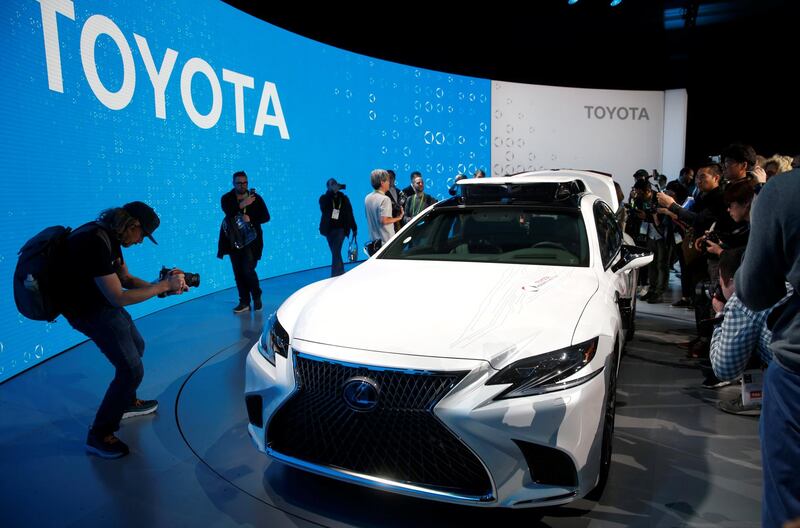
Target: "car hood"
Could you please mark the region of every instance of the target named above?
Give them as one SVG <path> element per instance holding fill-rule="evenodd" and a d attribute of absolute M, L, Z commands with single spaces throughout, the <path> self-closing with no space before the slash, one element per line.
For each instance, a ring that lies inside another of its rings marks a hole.
<path fill-rule="evenodd" d="M 354 349 L 354 361 L 361 350 L 451 358 L 488 360 L 495 369 L 521 354 L 544 353 L 571 344 L 572 334 L 586 304 L 599 287 L 597 277 L 590 268 L 555 267 L 527 265 L 372 259 L 332 281 L 305 304 L 293 326 L 293 338 Z"/>

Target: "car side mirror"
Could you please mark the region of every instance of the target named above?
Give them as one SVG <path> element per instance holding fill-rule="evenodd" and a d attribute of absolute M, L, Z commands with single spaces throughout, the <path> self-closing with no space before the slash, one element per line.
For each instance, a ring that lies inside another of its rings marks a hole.
<path fill-rule="evenodd" d="M 644 248 L 630 245 L 622 245 L 620 251 L 620 258 L 611 268 L 612 272 L 617 273 L 639 268 L 650 264 L 653 260 L 653 253 Z"/>

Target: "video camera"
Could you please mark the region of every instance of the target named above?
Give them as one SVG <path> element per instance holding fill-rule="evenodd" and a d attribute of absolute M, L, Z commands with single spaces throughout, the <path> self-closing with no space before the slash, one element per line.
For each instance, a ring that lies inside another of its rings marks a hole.
<path fill-rule="evenodd" d="M 185 284 L 189 287 L 199 287 L 200 283 L 200 274 L 194 273 L 183 272 Z M 160 271 L 158 280 L 160 281 L 165 280 L 169 276 L 172 271 L 172 269 L 162 266 Z M 164 297 L 168 294 L 163 293 L 158 295 L 160 297 Z"/>

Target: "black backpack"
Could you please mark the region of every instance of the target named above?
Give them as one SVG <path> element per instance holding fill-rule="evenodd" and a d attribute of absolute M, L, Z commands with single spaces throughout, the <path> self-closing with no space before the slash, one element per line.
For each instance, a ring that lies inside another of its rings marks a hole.
<path fill-rule="evenodd" d="M 59 273 L 64 269 L 62 264 L 66 246 L 67 238 L 72 230 L 68 227 L 60 226 L 52 226 L 45 229 L 26 242 L 19 252 L 19 256 L 13 279 L 14 298 L 18 311 L 28 319 L 43 321 L 53 321 L 61 312 L 58 293 L 60 284 Z"/>

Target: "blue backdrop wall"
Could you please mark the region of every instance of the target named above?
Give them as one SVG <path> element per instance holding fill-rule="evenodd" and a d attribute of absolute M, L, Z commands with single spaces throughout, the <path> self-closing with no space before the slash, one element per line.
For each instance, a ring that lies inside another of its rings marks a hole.
<path fill-rule="evenodd" d="M 273 218 L 265 227 L 265 255 L 258 268 L 261 278 L 329 264 L 327 244 L 318 232 L 318 199 L 329 176 L 347 184 L 363 239 L 366 233 L 362 198 L 370 191 L 369 174 L 373 168 L 392 168 L 398 173 L 398 186 L 406 186 L 411 170 L 422 171 L 431 195 L 442 197 L 455 174 L 490 166 L 490 81 L 423 70 L 349 53 L 288 33 L 216 1 L 169 1 L 13 0 L 0 5 L 0 142 L 0 382 L 85 339 L 61 318 L 54 323 L 32 322 L 16 312 L 11 285 L 17 251 L 28 238 L 50 224 L 76 226 L 94 219 L 101 210 L 137 199 L 151 204 L 161 217 L 157 246 L 147 243 L 124 251 L 132 273 L 151 280 L 163 264 L 202 274 L 202 286 L 183 296 L 149 301 L 129 308 L 134 318 L 234 284 L 229 262 L 215 258 L 220 218 L 219 197 L 230 189 L 232 172 L 242 169 L 267 203 Z"/>

